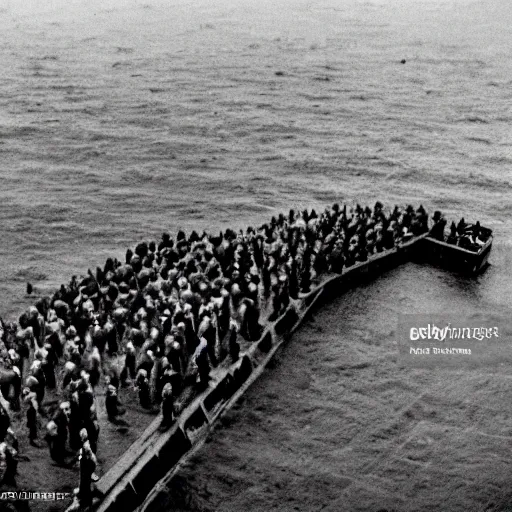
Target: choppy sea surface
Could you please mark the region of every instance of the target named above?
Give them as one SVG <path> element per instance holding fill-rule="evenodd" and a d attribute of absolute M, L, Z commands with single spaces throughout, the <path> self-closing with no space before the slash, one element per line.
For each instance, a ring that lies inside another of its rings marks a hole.
<path fill-rule="evenodd" d="M 124 250 L 142 239 L 158 238 L 163 230 L 216 230 L 264 223 L 274 214 L 293 208 L 322 207 L 338 202 L 369 204 L 421 203 L 429 210 L 441 209 L 449 219 L 479 220 L 496 232 L 490 269 L 469 286 L 441 272 L 417 279 L 437 292 L 415 311 L 447 309 L 452 302 L 465 309 L 492 312 L 493 319 L 508 326 L 512 303 L 511 251 L 512 247 L 512 11 L 507 0 L 441 0 L 251 1 L 69 0 L 0 0 L 0 315 L 12 320 L 35 299 L 25 296 L 25 282 L 32 282 L 40 294 L 51 291 L 71 277 L 103 263 L 107 256 L 123 257 Z M 402 298 L 390 314 L 407 311 L 423 288 L 411 285 L 398 274 L 396 283 Z M 364 324 L 372 317 L 347 303 L 343 315 Z M 328 415 L 322 415 L 319 430 L 329 429 Z M 282 373 L 269 379 L 283 380 L 287 374 L 285 359 Z M 381 292 L 370 287 L 369 300 L 375 300 Z M 389 335 L 377 328 L 373 336 Z"/>

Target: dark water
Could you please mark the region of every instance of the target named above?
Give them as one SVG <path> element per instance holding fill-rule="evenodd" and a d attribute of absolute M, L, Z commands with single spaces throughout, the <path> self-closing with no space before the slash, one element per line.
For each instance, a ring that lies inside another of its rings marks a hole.
<path fill-rule="evenodd" d="M 423 281 L 441 297 L 422 306 L 425 310 L 460 299 L 456 306 L 491 311 L 505 324 L 510 314 L 512 287 L 510 248 L 512 244 L 511 32 L 512 10 L 506 0 L 281 1 L 238 2 L 100 1 L 0 1 L 0 313 L 12 319 L 34 300 L 24 296 L 25 283 L 30 280 L 40 292 L 50 291 L 74 274 L 80 274 L 139 241 L 181 228 L 214 230 L 260 223 L 289 208 L 322 207 L 335 201 L 354 203 L 422 203 L 428 210 L 442 209 L 449 218 L 478 220 L 496 231 L 490 270 L 471 284 L 440 273 Z M 415 296 L 414 288 L 401 287 L 403 301 L 396 311 L 405 311 Z M 327 408 L 317 421 L 330 422 Z M 275 379 L 284 380 L 289 368 Z"/>

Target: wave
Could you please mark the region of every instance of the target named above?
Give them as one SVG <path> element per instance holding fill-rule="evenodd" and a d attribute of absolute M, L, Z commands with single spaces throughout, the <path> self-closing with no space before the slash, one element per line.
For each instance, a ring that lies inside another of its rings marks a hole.
<path fill-rule="evenodd" d="M 489 124 L 489 120 L 487 118 L 480 116 L 474 115 L 471 115 L 461 118 L 455 120 L 455 122 L 460 123 L 468 123 L 475 124 L 473 123 L 482 124 Z"/>
<path fill-rule="evenodd" d="M 477 137 L 466 137 L 465 139 L 469 141 L 480 143 L 487 145 L 492 145 L 492 141 L 490 139 Z"/>

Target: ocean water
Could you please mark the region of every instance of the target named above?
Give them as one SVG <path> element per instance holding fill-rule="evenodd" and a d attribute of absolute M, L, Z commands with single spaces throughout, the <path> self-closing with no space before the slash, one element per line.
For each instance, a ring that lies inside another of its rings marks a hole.
<path fill-rule="evenodd" d="M 141 239 L 158 238 L 163 230 L 239 227 L 265 222 L 273 214 L 294 207 L 322 207 L 337 201 L 372 203 L 377 199 L 387 204 L 410 202 L 482 222 L 496 230 L 497 247 L 511 243 L 512 196 L 510 23 L 512 16 L 508 1 L 387 1 L 301 2 L 294 0 L 252 2 L 82 1 L 1 1 L 0 22 L 0 193 L 0 310 L 5 317 L 16 316 L 29 301 L 23 297 L 27 279 L 43 292 L 123 251 Z"/>
<path fill-rule="evenodd" d="M 25 295 L 25 284 L 29 280 L 40 294 L 52 291 L 73 274 L 80 275 L 143 239 L 158 238 L 163 231 L 239 228 L 265 222 L 274 214 L 293 208 L 322 208 L 335 202 L 422 204 L 429 210 L 441 209 L 449 219 L 479 220 L 496 232 L 490 269 L 469 285 L 441 272 L 423 282 L 436 288 L 443 300 L 432 299 L 418 309 L 448 307 L 455 289 L 464 299 L 460 306 L 491 312 L 507 326 L 512 302 L 511 252 L 512 244 L 512 35 L 512 10 L 507 0 L 323 0 L 233 1 L 93 0 L 0 0 L 0 316 L 14 320 L 34 299 Z M 402 286 L 401 312 L 415 298 L 418 288 Z"/>

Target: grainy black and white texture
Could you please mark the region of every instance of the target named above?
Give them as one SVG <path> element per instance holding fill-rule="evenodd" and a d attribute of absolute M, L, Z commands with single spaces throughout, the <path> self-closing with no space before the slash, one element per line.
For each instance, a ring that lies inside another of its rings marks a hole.
<path fill-rule="evenodd" d="M 430 211 L 441 208 L 448 218 L 464 216 L 494 229 L 495 241 L 489 270 L 471 283 L 434 269 L 405 266 L 362 289 L 347 294 L 323 310 L 283 351 L 275 368 L 252 389 L 245 402 L 183 473 L 187 497 L 175 502 L 185 510 L 345 510 L 456 511 L 498 509 L 508 500 L 512 434 L 510 367 L 499 366 L 470 372 L 424 371 L 403 367 L 394 359 L 397 316 L 403 313 L 449 312 L 480 315 L 510 332 L 512 216 L 511 9 L 507 0 L 231 1 L 100 1 L 0 0 L 0 315 L 13 319 L 34 300 L 24 294 L 27 280 L 40 292 L 51 292 L 72 275 L 83 273 L 143 239 L 157 238 L 165 230 L 215 230 L 261 224 L 277 212 L 342 202 L 367 204 L 422 203 Z"/>

